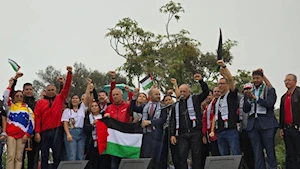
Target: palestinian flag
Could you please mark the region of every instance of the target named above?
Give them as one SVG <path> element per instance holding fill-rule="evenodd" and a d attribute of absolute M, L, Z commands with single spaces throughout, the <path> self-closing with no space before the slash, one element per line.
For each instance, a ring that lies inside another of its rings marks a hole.
<path fill-rule="evenodd" d="M 103 119 L 98 121 L 96 125 L 96 133 L 98 137 L 97 141 L 98 145 L 98 149 L 100 154 L 107 154 L 123 158 L 139 158 L 140 156 L 140 152 L 142 143 L 143 131 L 140 125 L 132 123 L 126 123 L 120 122 L 112 118 L 105 118 Z"/>
<path fill-rule="evenodd" d="M 8 62 L 12 67 L 15 71 L 16 72 L 21 68 L 16 62 L 10 59 L 8 59 Z"/>
<path fill-rule="evenodd" d="M 144 90 L 150 89 L 152 86 L 154 82 L 153 83 L 153 78 L 151 74 L 149 74 L 139 82 L 141 83 Z"/>

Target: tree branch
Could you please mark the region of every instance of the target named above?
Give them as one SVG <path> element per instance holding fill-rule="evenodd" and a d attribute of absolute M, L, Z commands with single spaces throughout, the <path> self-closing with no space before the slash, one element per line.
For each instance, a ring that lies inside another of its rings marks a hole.
<path fill-rule="evenodd" d="M 117 43 L 115 38 L 115 48 L 112 44 L 112 38 L 110 38 L 110 45 L 115 52 L 120 56 L 126 59 L 127 59 L 126 56 L 121 54 L 118 49 L 118 41 Z"/>

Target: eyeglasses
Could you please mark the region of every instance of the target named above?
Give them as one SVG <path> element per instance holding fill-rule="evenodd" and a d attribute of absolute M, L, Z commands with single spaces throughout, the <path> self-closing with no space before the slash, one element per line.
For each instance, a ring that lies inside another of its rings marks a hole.
<path fill-rule="evenodd" d="M 284 79 L 284 82 L 288 82 L 295 81 L 295 80 L 286 79 L 285 81 Z"/>
<path fill-rule="evenodd" d="M 223 85 L 228 83 L 218 83 L 218 85 Z"/>
<path fill-rule="evenodd" d="M 216 93 L 221 91 L 212 91 L 215 93 Z"/>

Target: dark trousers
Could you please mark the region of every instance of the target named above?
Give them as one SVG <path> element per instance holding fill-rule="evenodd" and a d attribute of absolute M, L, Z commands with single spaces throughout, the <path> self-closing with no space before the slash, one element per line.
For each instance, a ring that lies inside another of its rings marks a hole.
<path fill-rule="evenodd" d="M 5 142 L 1 141 L 0 142 L 0 158 L 1 156 L 0 161 L 0 169 L 2 169 L 2 160 L 3 148 L 5 144 Z M 0 128 L 1 128 L 1 127 L 0 126 Z"/>
<path fill-rule="evenodd" d="M 201 163 L 201 149 L 202 135 L 201 131 L 193 131 L 195 132 L 181 134 L 178 138 L 179 153 L 180 159 L 180 169 L 188 169 L 187 159 L 188 157 L 189 150 L 191 150 L 192 156 L 192 168 L 195 169 L 203 169 L 202 166 L 203 166 Z"/>
<path fill-rule="evenodd" d="M 170 146 L 172 157 L 173 164 L 175 168 L 176 169 L 180 169 L 180 159 L 179 152 L 179 148 L 178 144 L 173 145 L 171 144 Z M 178 138 L 179 137 L 175 138 L 178 139 Z"/>
<path fill-rule="evenodd" d="M 169 150 L 170 140 L 168 137 L 168 133 L 166 128 L 165 132 L 166 131 L 164 135 L 164 139 L 162 145 L 161 155 L 160 162 L 160 169 L 167 169 L 168 165 L 168 154 Z"/>
<path fill-rule="evenodd" d="M 209 155 L 209 145 L 208 144 L 204 144 L 202 141 L 198 144 L 201 144 L 202 148 L 201 146 L 201 162 L 202 168 L 204 168 L 207 155 L 208 157 Z"/>
<path fill-rule="evenodd" d="M 285 129 L 284 130 L 284 139 L 286 150 L 286 169 L 300 169 L 300 131 L 292 127 L 291 128 Z"/>
<path fill-rule="evenodd" d="M 89 161 L 87 167 L 84 169 L 109 169 L 111 168 L 110 164 L 111 165 L 110 155 L 100 155 L 98 149 L 98 147 L 92 147 L 91 151 L 89 151 L 88 156 L 89 157 L 88 159 Z"/>
<path fill-rule="evenodd" d="M 53 154 L 53 159 L 54 163 L 53 165 L 53 169 L 57 169 L 58 166 L 60 162 L 60 156 L 61 148 L 63 140 L 63 131 L 62 127 L 58 127 L 58 128 L 48 130 L 41 132 L 41 169 L 48 169 L 49 147 L 50 149 L 51 147 Z"/>
<path fill-rule="evenodd" d="M 122 158 L 115 156 L 110 156 L 111 160 L 111 169 L 118 169 Z"/>
<path fill-rule="evenodd" d="M 213 141 L 212 140 L 209 144 L 208 142 L 209 148 L 209 150 L 212 156 L 220 156 L 220 152 L 219 152 L 217 140 Z"/>
<path fill-rule="evenodd" d="M 141 158 L 152 158 L 153 162 L 154 165 L 156 169 L 160 168 L 160 161 L 161 157 L 162 143 L 163 140 L 158 140 L 154 139 L 152 133 L 147 133 L 143 134 L 143 135 L 141 151 Z"/>
<path fill-rule="evenodd" d="M 28 151 L 24 150 L 23 154 L 23 158 L 22 169 L 24 169 L 25 162 L 24 164 L 25 156 L 26 151 L 27 153 L 27 160 L 28 158 L 27 167 L 28 165 L 27 169 L 38 169 L 38 161 L 40 146 L 41 145 L 33 140 L 35 139 L 32 139 L 31 142 L 32 144 L 31 145 L 32 151 Z M 28 143 L 29 142 L 25 143 L 28 144 Z M 27 147 L 26 145 L 25 148 Z"/>
<path fill-rule="evenodd" d="M 254 169 L 254 156 L 250 140 L 248 136 L 248 132 L 245 130 L 244 129 L 241 133 L 241 148 L 243 155 L 243 157 L 249 169 Z"/>
<path fill-rule="evenodd" d="M 264 148 L 266 151 L 267 157 L 267 161 L 269 169 L 277 169 L 277 164 L 275 152 L 275 140 L 276 128 L 264 129 L 261 128 L 257 120 L 255 120 L 254 125 L 252 130 L 248 132 L 249 139 L 250 139 L 253 150 L 255 162 L 255 169 L 266 169 L 266 166 L 264 152 Z"/>

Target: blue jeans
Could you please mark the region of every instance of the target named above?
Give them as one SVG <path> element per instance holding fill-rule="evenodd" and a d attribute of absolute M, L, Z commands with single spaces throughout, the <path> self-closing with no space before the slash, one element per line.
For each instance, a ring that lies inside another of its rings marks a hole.
<path fill-rule="evenodd" d="M 236 130 L 238 129 L 225 129 L 217 134 L 217 140 L 219 151 L 221 156 L 230 155 L 230 151 L 231 149 L 232 155 L 241 155 L 239 139 L 239 132 Z"/>
<path fill-rule="evenodd" d="M 84 132 L 82 128 L 74 128 L 69 130 L 71 135 L 72 135 L 72 140 L 70 143 L 67 139 L 67 135 L 65 133 L 64 137 L 65 147 L 66 147 L 67 159 L 68 161 L 83 160 L 84 158 L 85 140 L 85 136 Z"/>
<path fill-rule="evenodd" d="M 53 169 L 56 169 L 58 166 L 60 162 L 60 152 L 63 139 L 62 138 L 63 134 L 63 130 L 62 127 L 56 127 L 58 128 L 48 130 L 41 132 L 41 168 L 44 169 L 48 169 L 49 150 L 49 148 L 51 148 L 53 152 L 53 159 L 54 163 L 53 165 Z"/>

